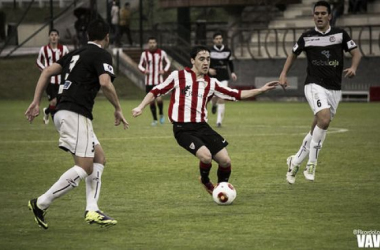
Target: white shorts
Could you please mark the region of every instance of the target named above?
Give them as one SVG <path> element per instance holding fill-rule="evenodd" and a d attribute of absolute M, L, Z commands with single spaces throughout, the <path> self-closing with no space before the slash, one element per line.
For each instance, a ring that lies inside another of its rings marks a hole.
<path fill-rule="evenodd" d="M 68 151 L 77 156 L 82 157 L 94 157 L 95 145 L 100 144 L 93 130 L 92 121 L 84 116 L 77 113 L 65 110 L 59 110 L 54 116 L 54 120 L 55 126 L 58 131 L 60 135 L 59 142 L 59 147 L 66 151 Z"/>
<path fill-rule="evenodd" d="M 312 83 L 313 84 L 309 84 L 305 85 L 304 90 L 306 98 L 314 114 L 314 115 L 320 111 L 321 110 L 326 109 L 330 109 L 331 117 L 331 121 L 336 113 L 339 103 L 341 99 L 341 91 L 339 90 L 329 90 L 319 85 Z"/>

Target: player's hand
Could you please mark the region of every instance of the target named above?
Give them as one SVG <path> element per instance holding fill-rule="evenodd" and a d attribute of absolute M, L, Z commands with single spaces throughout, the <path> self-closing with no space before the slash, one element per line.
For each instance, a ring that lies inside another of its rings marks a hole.
<path fill-rule="evenodd" d="M 288 85 L 287 79 L 286 75 L 281 74 L 279 78 L 279 85 L 285 89 Z"/>
<path fill-rule="evenodd" d="M 129 128 L 129 124 L 124 117 L 122 111 L 115 111 L 114 115 L 115 117 L 115 126 L 119 126 L 122 122 L 123 124 L 123 128 L 125 129 Z"/>
<path fill-rule="evenodd" d="M 149 71 L 147 69 L 144 73 L 145 75 L 149 75 Z"/>
<path fill-rule="evenodd" d="M 236 81 L 237 79 L 237 75 L 235 73 L 231 73 L 231 77 L 233 81 Z"/>
<path fill-rule="evenodd" d="M 135 117 L 140 116 L 142 113 L 142 109 L 141 109 L 138 107 L 137 107 L 133 109 L 132 112 L 132 116 Z"/>
<path fill-rule="evenodd" d="M 343 71 L 345 73 L 344 77 L 347 77 L 352 78 L 356 75 L 356 71 L 352 68 L 348 68 Z"/>
<path fill-rule="evenodd" d="M 209 68 L 209 74 L 212 76 L 216 76 L 216 70 L 215 69 Z"/>
<path fill-rule="evenodd" d="M 267 83 L 262 87 L 260 88 L 262 92 L 265 92 L 275 89 L 278 84 L 279 86 L 279 81 L 272 81 Z"/>
<path fill-rule="evenodd" d="M 159 73 L 160 75 L 164 75 L 165 73 L 165 71 L 164 70 L 160 70 Z"/>
<path fill-rule="evenodd" d="M 32 102 L 26 111 L 25 114 L 24 114 L 29 122 L 32 123 L 33 119 L 39 115 L 39 105 Z"/>

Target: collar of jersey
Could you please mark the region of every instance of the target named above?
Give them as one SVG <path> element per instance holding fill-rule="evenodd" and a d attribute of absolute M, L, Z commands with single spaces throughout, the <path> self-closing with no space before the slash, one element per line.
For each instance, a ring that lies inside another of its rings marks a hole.
<path fill-rule="evenodd" d="M 101 47 L 102 46 L 94 42 L 90 41 L 87 43 L 90 44 L 98 46 L 100 49 Z"/>
<path fill-rule="evenodd" d="M 224 45 L 222 45 L 220 49 L 215 45 L 214 44 L 214 49 L 218 51 L 223 51 L 224 47 Z"/>
<path fill-rule="evenodd" d="M 315 27 L 315 31 L 323 35 L 328 34 L 331 30 L 331 26 L 329 26 L 329 29 L 325 32 L 321 32 L 321 31 L 316 28 L 318 27 Z"/>
<path fill-rule="evenodd" d="M 185 67 L 185 69 L 183 69 L 193 75 L 197 82 L 200 81 L 204 81 L 208 82 L 209 80 L 209 76 L 207 75 L 204 76 L 204 79 L 196 79 L 196 75 L 194 71 L 192 71 L 192 69 L 188 67 Z"/>

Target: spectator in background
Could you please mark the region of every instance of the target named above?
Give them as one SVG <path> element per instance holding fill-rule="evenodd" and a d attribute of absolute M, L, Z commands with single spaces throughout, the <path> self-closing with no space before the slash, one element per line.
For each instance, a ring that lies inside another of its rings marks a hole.
<path fill-rule="evenodd" d="M 117 38 L 119 35 L 119 4 L 117 1 L 113 1 L 112 3 L 111 14 L 111 27 L 112 35 L 110 41 L 111 39 L 111 43 L 115 43 L 114 42 Z"/>
<path fill-rule="evenodd" d="M 69 53 L 68 47 L 59 43 L 59 33 L 57 29 L 52 29 L 49 33 L 49 43 L 46 45 L 41 47 L 36 63 L 39 69 L 42 70 L 56 62 L 65 55 Z M 46 92 L 48 97 L 49 103 L 48 107 L 43 108 L 43 121 L 46 126 L 49 122 L 49 113 L 53 117 L 55 112 L 57 101 L 57 97 L 58 93 L 59 85 L 61 81 L 61 75 L 57 75 L 50 78 L 50 84 L 47 85 Z"/>
<path fill-rule="evenodd" d="M 349 0 L 349 7 L 348 12 L 354 14 L 361 12 L 366 13 L 367 11 L 367 0 Z"/>
<path fill-rule="evenodd" d="M 330 2 L 332 11 L 332 17 L 330 22 L 331 26 L 335 26 L 336 24 L 337 19 L 344 13 L 344 1 L 346 0 L 333 0 Z"/>
<path fill-rule="evenodd" d="M 126 2 L 124 6 L 120 9 L 119 16 L 119 33 L 120 33 L 117 40 L 117 45 L 119 46 L 123 45 L 121 43 L 121 39 L 124 33 L 126 33 L 129 43 L 132 47 L 133 43 L 133 42 L 130 29 L 130 23 L 131 13 L 130 6 L 129 2 Z"/>

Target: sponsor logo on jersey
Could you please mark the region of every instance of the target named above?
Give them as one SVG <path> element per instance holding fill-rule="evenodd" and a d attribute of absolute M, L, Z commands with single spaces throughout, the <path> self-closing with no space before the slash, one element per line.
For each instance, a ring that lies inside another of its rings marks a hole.
<path fill-rule="evenodd" d="M 353 40 L 350 40 L 347 44 L 348 49 L 351 49 L 357 46 Z"/>
<path fill-rule="evenodd" d="M 329 37 L 330 42 L 335 42 L 336 40 L 335 36 L 330 36 L 330 39 Z"/>
<path fill-rule="evenodd" d="M 71 81 L 66 80 L 63 85 L 63 89 L 65 90 L 69 89 L 72 83 Z"/>
<path fill-rule="evenodd" d="M 335 67 L 339 66 L 339 61 L 335 60 L 330 61 L 326 60 L 328 61 L 318 60 L 313 60 L 311 61 L 312 65 L 317 66 L 330 66 Z"/>
<path fill-rule="evenodd" d="M 114 74 L 114 71 L 112 65 L 106 64 L 108 63 L 103 63 L 103 66 L 105 71 L 110 73 L 113 74 Z"/>
<path fill-rule="evenodd" d="M 327 57 L 325 58 L 329 58 L 330 56 L 330 52 L 328 50 L 324 50 L 320 53 L 323 54 L 325 56 Z"/>

